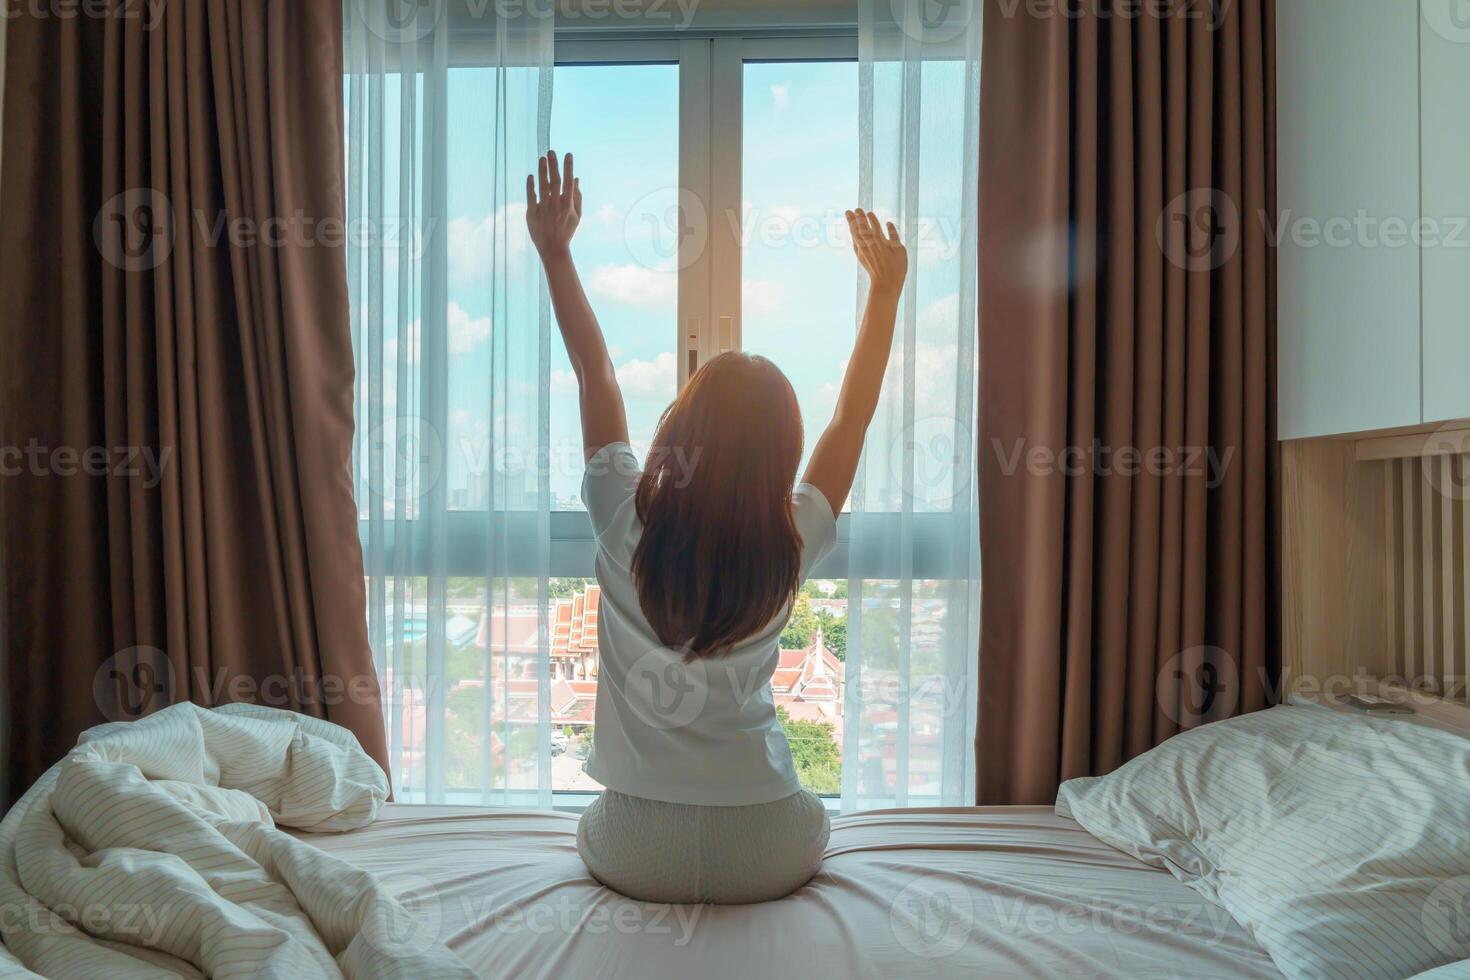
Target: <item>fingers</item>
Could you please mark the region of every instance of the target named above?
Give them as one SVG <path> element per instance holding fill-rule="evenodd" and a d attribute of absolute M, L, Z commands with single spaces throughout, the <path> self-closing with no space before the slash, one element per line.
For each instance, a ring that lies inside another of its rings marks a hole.
<path fill-rule="evenodd" d="M 874 213 L 859 208 L 847 213 L 849 223 L 855 248 L 862 259 L 868 261 L 875 258 L 880 247 L 885 244 L 886 240 L 882 230 L 880 221 Z"/>
<path fill-rule="evenodd" d="M 565 155 L 564 166 L 559 164 L 556 151 L 549 151 L 538 159 L 537 174 L 527 176 L 527 204 L 529 208 L 538 204 L 537 187 L 539 181 L 539 200 L 543 205 L 553 196 L 564 197 L 573 202 L 580 212 L 580 182 L 574 173 L 574 158 L 570 152 Z"/>
<path fill-rule="evenodd" d="M 866 220 L 869 233 L 875 242 L 880 242 L 884 240 L 884 237 L 881 224 L 876 214 L 870 212 L 866 212 Z"/>
<path fill-rule="evenodd" d="M 870 241 L 874 240 L 881 241 L 885 240 L 883 229 L 883 223 L 876 213 L 859 208 L 846 212 L 850 227 L 855 235 Z M 890 221 L 887 226 L 892 229 L 894 225 Z"/>
<path fill-rule="evenodd" d="M 848 223 L 855 242 L 866 242 L 872 237 L 867 213 L 860 208 L 847 212 Z"/>
<path fill-rule="evenodd" d="M 861 240 L 872 244 L 903 245 L 896 224 L 891 221 L 883 222 L 876 213 L 859 208 L 846 212 L 846 217 L 855 242 Z"/>
<path fill-rule="evenodd" d="M 864 259 L 866 250 L 865 233 L 865 223 L 861 217 L 861 211 L 850 210 L 845 213 L 854 249 L 860 259 Z"/>

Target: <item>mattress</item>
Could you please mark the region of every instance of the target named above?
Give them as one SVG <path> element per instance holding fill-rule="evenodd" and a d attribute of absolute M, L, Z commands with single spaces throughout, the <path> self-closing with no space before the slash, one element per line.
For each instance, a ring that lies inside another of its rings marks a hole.
<path fill-rule="evenodd" d="M 344 834 L 301 834 L 302 838 L 375 874 L 434 933 L 484 977 L 818 978 L 1102 976 L 1136 978 L 1280 976 L 1265 953 L 1226 912 L 1172 878 L 1109 847 L 1046 807 L 1017 807 L 881 811 L 835 817 L 824 867 L 806 887 L 778 902 L 736 907 L 652 905 L 629 900 L 603 887 L 591 877 L 575 851 L 576 815 L 550 812 L 389 804 L 370 827 Z"/>

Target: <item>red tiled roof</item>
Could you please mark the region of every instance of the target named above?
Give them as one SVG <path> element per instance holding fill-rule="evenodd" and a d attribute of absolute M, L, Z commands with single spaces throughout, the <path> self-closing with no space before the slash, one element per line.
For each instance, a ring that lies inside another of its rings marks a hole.
<path fill-rule="evenodd" d="M 552 642 L 551 657 L 563 659 L 581 659 L 594 656 L 597 649 L 597 609 L 600 603 L 600 587 L 591 585 L 585 592 L 579 593 L 569 600 L 559 600 L 557 606 L 557 629 Z M 567 628 L 561 628 L 564 621 Z"/>
<path fill-rule="evenodd" d="M 572 724 L 590 724 L 594 721 L 596 681 L 571 681 L 556 679 L 550 683 L 550 725 L 557 726 Z M 497 689 L 506 699 L 509 719 L 516 722 L 531 723 L 538 721 L 539 705 L 539 682 L 534 678 L 512 678 L 496 684 Z M 484 681 L 479 678 L 457 682 L 456 686 L 483 687 Z"/>
<path fill-rule="evenodd" d="M 773 673 L 772 682 L 772 691 L 778 693 L 789 692 L 800 682 L 801 671 L 799 666 L 785 669 L 778 669 Z"/>
<path fill-rule="evenodd" d="M 550 612 L 550 657 L 554 660 L 582 660 L 594 677 L 580 680 L 554 679 L 550 686 L 551 725 L 592 723 L 598 683 L 595 679 L 601 590 L 595 585 L 570 598 L 556 600 Z M 477 643 L 491 642 L 491 661 L 511 655 L 517 676 L 507 678 L 492 664 L 492 684 L 506 701 L 511 720 L 527 723 L 536 721 L 540 703 L 535 664 L 540 620 L 535 605 L 523 604 L 482 618 Z M 772 679 L 773 699 L 795 718 L 833 722 L 841 731 L 841 688 L 845 665 L 824 645 L 820 632 L 804 650 L 780 650 Z M 404 704 L 423 712 L 421 691 L 404 691 Z M 459 680 L 458 685 L 484 686 L 484 680 Z"/>
<path fill-rule="evenodd" d="M 844 666 L 822 642 L 820 631 L 804 650 L 780 650 L 779 664 L 772 677 L 772 693 L 777 704 L 788 706 L 811 701 L 838 702 Z"/>

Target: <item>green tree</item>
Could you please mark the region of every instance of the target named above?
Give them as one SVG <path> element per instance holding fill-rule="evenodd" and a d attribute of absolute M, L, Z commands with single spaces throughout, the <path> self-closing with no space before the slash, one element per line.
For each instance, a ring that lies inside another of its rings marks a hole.
<path fill-rule="evenodd" d="M 812 641 L 817 625 L 817 617 L 812 609 L 810 597 L 803 592 L 799 592 L 795 598 L 790 618 L 781 635 L 780 643 L 781 649 L 796 650 L 807 648 Z"/>
<path fill-rule="evenodd" d="M 561 599 L 572 598 L 577 594 L 585 591 L 589 583 L 589 580 L 577 578 L 550 578 L 548 582 L 548 594 L 551 599 Z"/>
<path fill-rule="evenodd" d="M 841 791 L 841 760 L 840 749 L 834 738 L 834 727 L 829 723 L 792 719 L 784 707 L 778 707 L 777 715 L 788 740 L 799 779 L 804 788 L 816 794 L 835 794 Z"/>
<path fill-rule="evenodd" d="M 483 765 L 484 738 L 483 727 L 484 716 L 483 690 L 465 686 L 449 694 L 446 700 L 447 715 L 446 722 L 449 750 L 446 754 L 446 780 L 451 787 L 468 787 L 478 785 Z"/>
<path fill-rule="evenodd" d="M 830 599 L 842 600 L 847 598 L 848 592 L 847 581 L 842 579 L 836 580 L 824 580 L 808 579 L 803 586 L 802 591 L 815 600 Z M 830 591 L 824 589 L 824 584 L 833 586 Z"/>
<path fill-rule="evenodd" d="M 847 627 L 845 618 L 839 618 L 826 609 L 821 609 L 816 612 L 817 623 L 822 630 L 824 645 L 841 661 L 845 662 L 847 635 Z"/>
<path fill-rule="evenodd" d="M 484 591 L 484 580 L 473 577 L 450 577 L 447 581 L 447 593 L 449 597 L 459 599 L 482 599 Z"/>
<path fill-rule="evenodd" d="M 484 667 L 485 649 L 471 642 L 461 646 L 449 648 L 446 655 L 446 670 L 448 678 L 452 681 L 457 680 L 476 679 L 482 676 Z"/>

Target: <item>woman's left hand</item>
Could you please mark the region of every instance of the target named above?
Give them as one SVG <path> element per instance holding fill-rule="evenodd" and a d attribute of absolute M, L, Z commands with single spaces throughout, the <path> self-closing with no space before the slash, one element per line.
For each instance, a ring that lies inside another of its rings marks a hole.
<path fill-rule="evenodd" d="M 566 153 L 564 167 L 559 169 L 556 151 L 550 151 L 538 162 L 538 175 L 528 175 L 526 182 L 527 202 L 526 220 L 531 240 L 543 258 L 549 255 L 568 252 L 571 240 L 579 224 L 582 211 L 582 197 L 578 180 L 574 175 L 572 153 Z M 539 174 L 539 201 L 537 194 L 536 179 Z"/>

